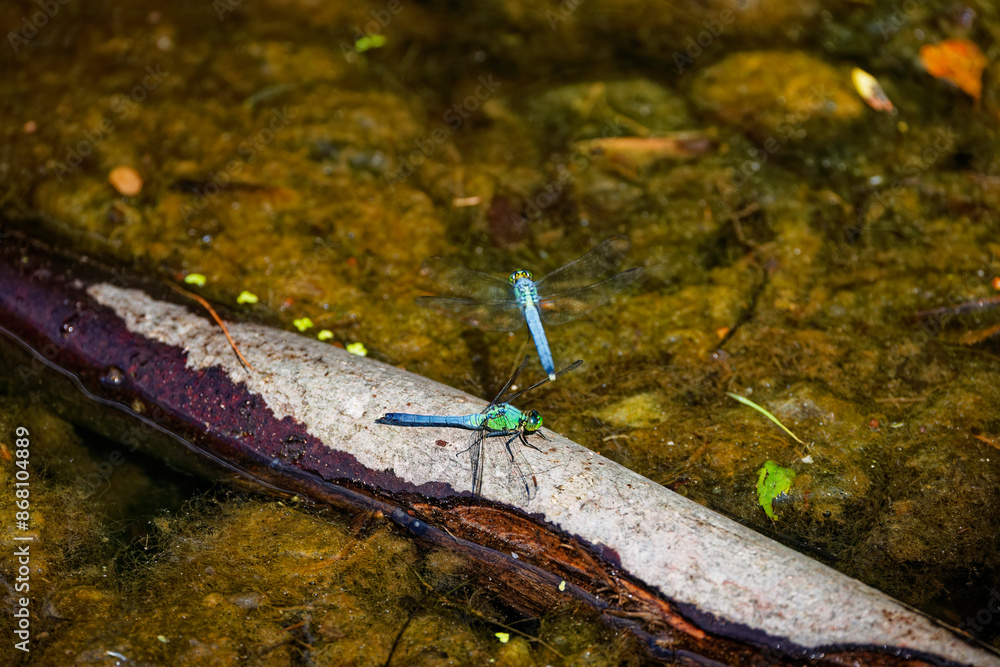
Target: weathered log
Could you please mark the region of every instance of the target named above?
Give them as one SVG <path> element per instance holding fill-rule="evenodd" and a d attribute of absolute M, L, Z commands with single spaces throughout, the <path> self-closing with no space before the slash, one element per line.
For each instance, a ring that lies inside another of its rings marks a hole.
<path fill-rule="evenodd" d="M 131 446 L 142 446 L 182 466 L 188 451 L 257 482 L 275 494 L 291 494 L 334 505 L 384 513 L 412 535 L 463 552 L 481 565 L 484 581 L 515 606 L 538 612 L 570 594 L 603 611 L 607 620 L 626 626 L 647 640 L 655 654 L 692 664 L 846 664 L 1000 665 L 1000 659 L 959 632 L 678 495 L 552 432 L 539 451 L 524 451 L 536 473 L 538 493 L 522 507 L 507 480 L 509 460 L 503 451 L 488 451 L 482 497 L 474 497 L 462 430 L 386 428 L 373 421 L 387 411 L 458 415 L 480 410 L 483 401 L 398 369 L 292 333 L 254 324 L 230 323 L 230 333 L 254 369 L 242 366 L 217 325 L 174 296 L 155 297 L 156 287 L 135 276 L 113 275 L 90 263 L 74 263 L 18 236 L 5 234 L 0 252 L 0 331 L 49 366 L 73 377 L 90 400 L 116 408 L 125 420 L 115 428 L 102 418 L 101 427 Z M 93 408 L 78 416 L 94 425 Z"/>

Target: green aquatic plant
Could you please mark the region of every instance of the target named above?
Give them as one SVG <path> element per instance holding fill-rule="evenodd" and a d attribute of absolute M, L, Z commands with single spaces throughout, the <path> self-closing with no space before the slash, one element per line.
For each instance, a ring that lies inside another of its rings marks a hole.
<path fill-rule="evenodd" d="M 799 444 L 805 445 L 807 444 L 796 436 L 786 427 L 771 413 L 761 406 L 746 398 L 731 392 L 727 392 L 727 395 L 735 400 L 756 410 L 761 413 L 777 425 Z"/>
<path fill-rule="evenodd" d="M 765 512 L 772 520 L 776 520 L 772 505 L 774 499 L 788 492 L 795 477 L 795 472 L 789 468 L 783 468 L 769 459 L 760 470 L 756 487 L 757 491 L 758 501 Z"/>
<path fill-rule="evenodd" d="M 387 38 L 380 34 L 373 34 L 375 35 L 365 36 L 360 38 L 356 41 L 354 46 L 357 53 L 360 54 L 366 51 L 384 46 L 387 42 Z"/>

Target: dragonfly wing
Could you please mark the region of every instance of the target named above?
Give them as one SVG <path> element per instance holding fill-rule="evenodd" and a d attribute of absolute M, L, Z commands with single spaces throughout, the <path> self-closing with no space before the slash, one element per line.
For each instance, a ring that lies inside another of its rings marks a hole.
<path fill-rule="evenodd" d="M 614 236 L 602 242 L 579 258 L 553 271 L 536 282 L 536 287 L 540 296 L 557 294 L 582 288 L 597 282 L 614 274 L 630 248 L 630 240 L 624 236 Z"/>
<path fill-rule="evenodd" d="M 512 289 L 508 281 L 489 274 L 473 270 L 447 259 L 438 256 L 424 261 L 421 272 L 431 277 L 449 296 L 495 302 L 507 300 L 514 301 Z"/>
<path fill-rule="evenodd" d="M 472 486 L 474 497 L 481 497 L 483 477 L 484 459 L 483 444 L 486 431 L 485 426 L 477 431 L 472 436 L 469 449 L 472 475 Z"/>
<path fill-rule="evenodd" d="M 556 325 L 565 323 L 577 318 L 606 303 L 618 292 L 641 280 L 644 276 L 644 269 L 636 268 L 618 274 L 582 288 L 554 295 L 540 300 L 539 307 L 541 319 L 547 324 Z"/>
<path fill-rule="evenodd" d="M 523 436 L 519 434 L 512 439 L 508 438 L 505 442 L 507 451 L 504 455 L 510 460 L 510 466 L 508 476 L 508 486 L 520 506 L 525 506 L 537 493 L 538 488 L 535 473 L 523 452 L 525 446 L 520 441 Z"/>
<path fill-rule="evenodd" d="M 508 389 L 514 382 L 529 362 L 531 356 L 525 356 L 525 357 L 519 366 L 514 372 L 500 391 L 496 395 L 492 401 L 484 408 L 483 413 L 487 412 L 496 405 L 502 402 L 501 399 Z"/>
<path fill-rule="evenodd" d="M 524 316 L 521 307 L 513 301 L 490 302 L 446 297 L 418 297 L 415 302 L 420 306 L 434 310 L 446 315 L 460 320 L 471 326 L 498 331 L 514 331 L 524 324 Z"/>
<path fill-rule="evenodd" d="M 537 494 L 537 480 L 534 472 L 523 452 L 525 446 L 522 442 L 523 435 L 520 431 L 494 431 L 485 433 L 479 444 L 481 454 L 488 442 L 492 457 L 496 457 L 492 469 L 498 478 L 502 477 L 506 478 L 506 484 L 517 505 L 524 506 Z M 476 495 L 481 491 L 482 481 L 484 470 L 482 454 L 478 459 L 479 465 Z"/>
<path fill-rule="evenodd" d="M 541 380 L 508 396 L 499 395 L 494 401 L 492 405 L 500 402 L 511 403 L 522 395 L 546 383 L 551 381 L 551 378 L 546 377 Z M 583 360 L 577 360 L 577 361 L 555 373 L 557 377 L 577 368 L 583 364 Z"/>

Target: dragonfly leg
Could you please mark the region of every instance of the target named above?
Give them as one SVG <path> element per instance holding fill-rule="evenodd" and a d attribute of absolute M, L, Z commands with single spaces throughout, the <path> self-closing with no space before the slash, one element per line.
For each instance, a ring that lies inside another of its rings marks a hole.
<path fill-rule="evenodd" d="M 520 436 L 521 442 L 526 446 L 531 448 L 537 451 L 542 451 L 538 447 L 531 443 L 527 440 L 525 435 L 523 432 L 519 434 Z M 534 432 L 546 440 L 550 440 L 544 436 L 538 431 Z"/>
<path fill-rule="evenodd" d="M 515 456 L 512 447 L 511 448 L 512 443 L 520 437 L 523 441 L 523 432 L 518 432 L 512 437 L 505 442 L 505 446 L 512 461 L 515 461 Z"/>
<path fill-rule="evenodd" d="M 460 456 L 473 449 L 477 443 L 476 439 L 474 437 L 469 446 L 462 450 L 457 453 L 455 457 Z M 496 435 L 505 435 L 507 432 L 493 432 L 487 433 L 483 436 L 485 438 L 492 437 Z"/>
<path fill-rule="evenodd" d="M 532 487 L 537 488 L 537 482 L 527 462 L 521 453 L 522 465 L 526 466 L 527 470 L 523 470 L 517 461 L 517 456 L 511 446 L 515 441 L 520 438 L 521 442 L 533 448 L 533 446 L 525 440 L 523 430 L 519 432 L 506 441 L 505 445 L 511 460 L 512 474 L 515 470 L 520 479 L 520 483 L 524 490 L 525 495 L 525 499 L 530 500 L 533 495 Z"/>
<path fill-rule="evenodd" d="M 516 437 L 519 431 L 501 431 L 493 431 L 488 433 L 483 436 L 487 438 L 492 437 L 503 437 L 508 436 L 512 434 Z"/>

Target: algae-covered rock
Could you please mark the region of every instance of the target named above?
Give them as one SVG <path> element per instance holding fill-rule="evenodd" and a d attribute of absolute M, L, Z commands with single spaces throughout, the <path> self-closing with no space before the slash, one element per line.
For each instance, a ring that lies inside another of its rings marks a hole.
<path fill-rule="evenodd" d="M 564 145 L 577 140 L 626 136 L 639 136 L 691 128 L 694 124 L 683 98 L 675 92 L 650 80 L 638 79 L 612 82 L 592 81 L 551 88 L 526 100 L 526 118 L 544 140 L 554 146 Z"/>
<path fill-rule="evenodd" d="M 702 59 L 710 59 L 749 42 L 757 42 L 795 44 L 808 36 L 808 28 L 821 7 L 815 0 L 796 2 L 789 0 L 752 1 L 738 0 L 708 0 L 695 5 L 685 4 L 667 5 L 646 0 L 630 0 L 623 2 L 605 1 L 581 4 L 579 23 L 581 28 L 608 37 L 624 34 L 629 35 L 629 49 L 639 56 L 654 57 L 673 64 L 668 71 L 682 75 L 701 64 Z"/>
<path fill-rule="evenodd" d="M 762 144 L 763 150 L 774 154 L 790 143 L 798 146 L 811 145 L 816 151 L 850 131 L 854 122 L 861 118 L 865 110 L 863 103 L 851 86 L 849 72 L 832 66 L 810 55 L 797 51 L 752 51 L 732 55 L 699 73 L 692 88 L 694 101 L 721 121 L 746 133 Z"/>
<path fill-rule="evenodd" d="M 646 393 L 638 395 L 629 396 L 614 404 L 606 406 L 595 415 L 599 418 L 613 425 L 635 428 L 651 426 L 662 421 L 662 411 L 659 405 L 657 395 L 650 393 Z"/>

